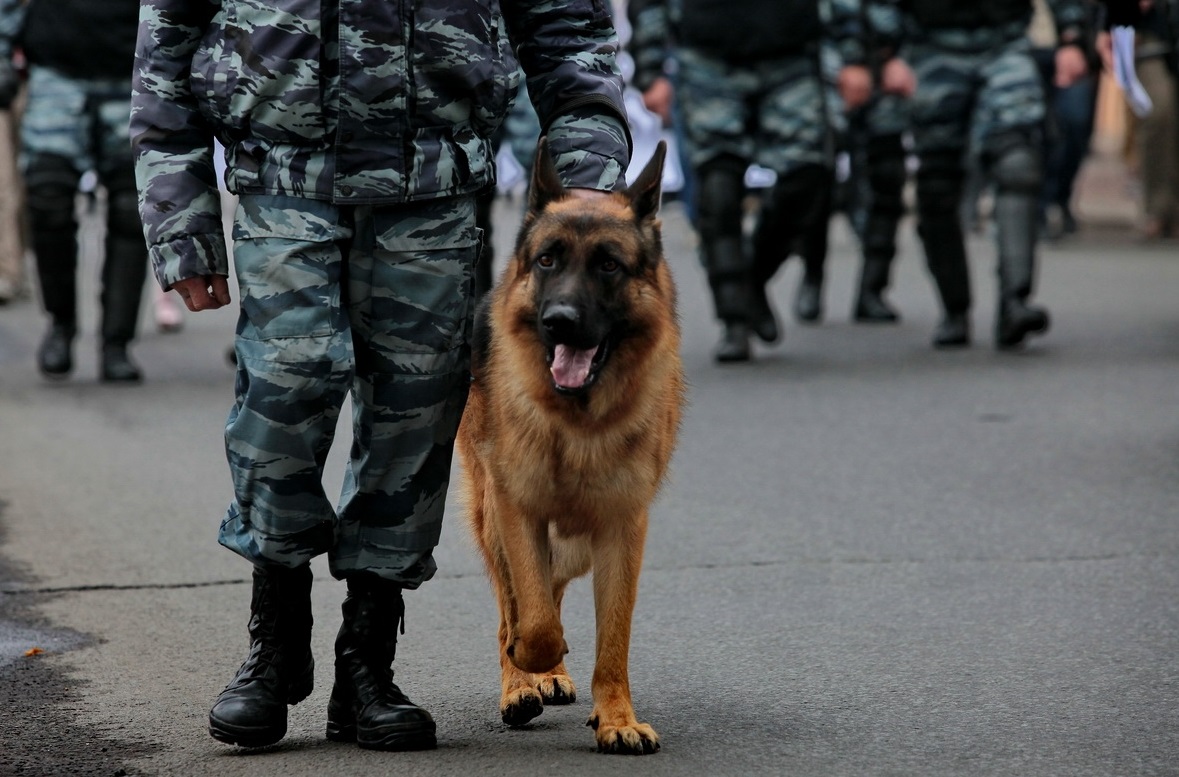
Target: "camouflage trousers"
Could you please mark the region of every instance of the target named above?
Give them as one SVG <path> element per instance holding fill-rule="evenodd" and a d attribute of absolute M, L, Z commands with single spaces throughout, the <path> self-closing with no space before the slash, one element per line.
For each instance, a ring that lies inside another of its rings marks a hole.
<path fill-rule="evenodd" d="M 234 266 L 240 290 L 240 312 L 235 342 L 237 359 L 236 402 L 227 419 L 225 441 L 235 495 L 220 529 L 219 542 L 257 564 L 297 565 L 325 552 L 336 578 L 364 570 L 413 589 L 436 572 L 432 551 L 439 539 L 455 437 L 469 387 L 472 276 L 479 245 L 473 197 L 382 207 L 345 207 L 294 197 L 243 195 L 233 218 Z M 351 394 L 353 438 L 338 507 L 334 509 L 323 487 L 324 466 L 344 401 Z"/>
<path fill-rule="evenodd" d="M 692 168 L 696 170 L 713 159 L 726 155 L 764 167 L 780 174 L 808 165 L 830 165 L 831 152 L 826 103 L 818 56 L 810 54 L 738 65 L 686 48 L 677 51 L 678 67 L 677 99 L 683 116 L 686 149 Z"/>
<path fill-rule="evenodd" d="M 932 151 L 970 150 L 985 154 L 990 139 L 1013 134 L 1033 133 L 1043 120 L 1045 107 L 1041 78 L 1031 54 L 1030 43 L 1024 36 L 985 48 L 955 48 L 924 41 L 916 43 L 904 55 L 915 71 L 918 88 L 912 100 L 912 128 L 916 152 L 920 156 Z"/>
<path fill-rule="evenodd" d="M 129 129 L 131 79 L 103 79 L 87 80 L 71 78 L 49 68 L 32 66 L 29 72 L 26 109 L 21 121 L 21 162 L 25 167 L 33 156 L 50 155 L 69 159 L 79 174 L 93 168 L 103 178 L 113 172 L 130 171 L 132 163 Z"/>

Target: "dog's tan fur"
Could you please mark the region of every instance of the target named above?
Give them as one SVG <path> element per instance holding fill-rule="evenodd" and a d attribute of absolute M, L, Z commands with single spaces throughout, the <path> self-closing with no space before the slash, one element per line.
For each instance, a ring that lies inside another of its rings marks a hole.
<path fill-rule="evenodd" d="M 673 281 L 662 253 L 657 207 L 663 148 L 629 191 L 587 201 L 560 191 L 526 215 L 515 254 L 489 302 L 490 341 L 483 359 L 476 358 L 472 388 L 458 437 L 470 526 L 485 559 L 500 611 L 501 716 L 516 726 L 539 714 L 544 703 L 571 703 L 577 693 L 562 660 L 567 650 L 559 613 L 567 583 L 592 570 L 597 642 L 592 687 L 594 704 L 589 721 L 602 752 L 649 753 L 660 748 L 657 732 L 634 716 L 628 676 L 629 643 L 650 505 L 665 476 L 677 436 L 685 390 L 679 351 L 680 338 Z M 585 396 L 566 396 L 555 391 L 537 329 L 536 295 L 528 258 L 554 238 L 588 256 L 602 240 L 622 247 L 628 262 L 654 257 L 624 288 L 624 303 L 632 333 L 620 341 Z M 547 186 L 543 172 L 533 180 L 533 190 Z"/>

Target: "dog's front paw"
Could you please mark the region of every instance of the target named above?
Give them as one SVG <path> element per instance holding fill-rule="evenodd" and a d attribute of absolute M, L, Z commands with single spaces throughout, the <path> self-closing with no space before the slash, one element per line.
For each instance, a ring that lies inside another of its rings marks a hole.
<path fill-rule="evenodd" d="M 501 701 L 500 709 L 501 719 L 506 725 L 516 727 L 524 725 L 542 713 L 544 704 L 541 694 L 537 690 L 530 688 L 521 688 L 505 694 Z"/>
<path fill-rule="evenodd" d="M 659 736 L 649 724 L 636 722 L 626 725 L 615 726 L 600 723 L 599 718 L 595 713 L 586 724 L 595 729 L 598 751 L 603 753 L 637 755 L 652 754 L 660 750 Z"/>
<path fill-rule="evenodd" d="M 576 701 L 576 688 L 570 677 L 564 673 L 555 673 L 551 674 L 538 676 L 536 686 L 546 705 L 562 705 L 571 704 Z"/>

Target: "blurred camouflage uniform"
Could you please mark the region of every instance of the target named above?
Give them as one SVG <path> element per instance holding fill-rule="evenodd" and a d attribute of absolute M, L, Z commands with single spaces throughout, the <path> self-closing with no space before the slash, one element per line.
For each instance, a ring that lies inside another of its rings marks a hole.
<path fill-rule="evenodd" d="M 336 649 L 336 681 L 328 707 L 328 737 L 384 750 L 434 747 L 434 722 L 394 686 L 390 669 L 403 608 L 401 588 L 415 588 L 433 575 L 455 436 L 468 388 L 473 275 L 479 249 L 474 200 L 494 184 L 494 137 L 519 86 L 519 62 L 563 181 L 568 185 L 609 191 L 622 181 L 630 151 L 613 26 L 607 7 L 595 0 L 502 0 L 502 11 L 483 0 L 425 0 L 418 2 L 263 0 L 143 0 L 131 124 L 144 225 L 157 279 L 165 289 L 183 280 L 229 274 L 213 160 L 214 137 L 226 147 L 226 184 L 240 199 L 233 221 L 234 261 L 241 297 L 237 338 L 237 399 L 226 426 L 226 448 L 235 491 L 219 541 L 255 564 L 251 654 L 210 711 L 209 729 L 214 739 L 246 746 L 268 745 L 286 734 L 286 706 L 310 694 L 314 663 L 310 653 L 310 558 L 327 552 L 332 574 L 349 582 Z M 334 509 L 320 482 L 341 406 L 350 392 L 353 406 L 351 453 L 338 507 Z"/>
<path fill-rule="evenodd" d="M 138 0 L 96 3 L 85 0 L 33 0 L 24 7 L 9 0 L 0 11 L 6 19 L 2 29 L 20 29 L 21 44 L 29 65 L 27 100 L 21 128 L 21 166 L 27 189 L 27 206 L 42 301 L 53 322 L 39 352 L 40 369 L 50 377 L 61 377 L 72 371 L 72 343 L 77 331 L 77 275 L 78 245 L 75 200 L 82 173 L 93 169 L 106 192 L 106 232 L 102 270 L 101 376 L 104 380 L 136 381 L 142 377 L 126 351 L 135 336 L 147 264 L 139 216 L 128 132 L 130 81 L 138 17 Z M 0 59 L 10 50 L 11 39 L 0 45 Z"/>
<path fill-rule="evenodd" d="M 1028 303 L 1034 281 L 1037 204 L 1042 178 L 1039 133 L 1044 114 L 1043 87 L 1025 34 L 1032 14 L 1031 0 L 973 0 L 948 4 L 938 0 L 867 0 L 877 19 L 889 20 L 876 30 L 879 37 L 913 66 L 919 87 L 911 105 L 915 148 L 920 160 L 917 187 L 919 229 L 930 270 L 939 291 L 945 316 L 933 337 L 936 347 L 968 345 L 971 295 L 959 209 L 964 179 L 964 158 L 967 151 L 978 154 L 981 165 L 994 181 L 998 255 L 999 295 L 996 322 L 996 345 L 1005 349 L 1021 344 L 1027 335 L 1046 331 L 1049 323 L 1047 312 Z M 1080 41 L 1086 16 L 1081 0 L 1054 0 L 1050 3 L 1063 46 Z"/>
<path fill-rule="evenodd" d="M 771 343 L 779 337 L 778 326 L 764 288 L 799 240 L 826 213 L 832 178 L 832 147 L 820 62 L 819 40 L 822 34 L 854 40 L 854 3 L 835 0 L 824 18 L 817 0 L 630 0 L 634 32 L 630 43 L 636 66 L 634 85 L 644 91 L 665 72 L 669 59 L 674 62 L 677 107 L 683 122 L 685 150 L 693 173 L 702 262 L 708 275 L 716 315 L 725 328 L 715 356 L 720 361 L 748 360 L 750 332 Z M 756 226 L 749 240 L 742 233 L 744 174 L 751 163 L 775 172 L 778 180 L 764 195 Z"/>

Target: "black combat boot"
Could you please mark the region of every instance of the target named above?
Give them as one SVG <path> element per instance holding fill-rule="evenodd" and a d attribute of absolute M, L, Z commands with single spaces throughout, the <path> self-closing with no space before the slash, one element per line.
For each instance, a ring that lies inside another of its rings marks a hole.
<path fill-rule="evenodd" d="M 730 321 L 724 323 L 721 337 L 714 352 L 714 357 L 718 362 L 725 363 L 749 361 L 751 357 L 750 339 L 751 335 L 749 326 L 743 321 Z"/>
<path fill-rule="evenodd" d="M 970 344 L 970 330 L 968 314 L 960 312 L 947 312 L 935 330 L 932 339 L 933 346 L 937 348 L 948 348 L 965 347 Z"/>
<path fill-rule="evenodd" d="M 430 714 L 410 701 L 393 681 L 392 665 L 395 655 L 398 626 L 403 623 L 404 605 L 399 584 L 366 575 L 355 575 L 348 578 L 348 593 L 342 606 L 343 622 L 336 641 L 336 677 L 328 708 L 327 738 L 334 741 L 355 742 L 362 748 L 399 751 L 433 749 L 436 745 L 436 725 Z"/>
<path fill-rule="evenodd" d="M 249 631 L 251 640 L 248 656 L 230 683 L 218 697 L 209 714 L 209 733 L 219 741 L 244 747 L 260 747 L 278 742 L 287 732 L 287 704 L 297 704 L 310 694 L 313 686 L 314 662 L 310 646 L 312 620 L 310 599 L 312 574 L 308 564 L 292 569 L 281 567 L 254 567 Z"/>
<path fill-rule="evenodd" d="M 72 352 L 72 346 L 76 331 L 75 325 L 55 322 L 49 328 L 38 350 L 38 365 L 41 372 L 47 377 L 53 379 L 65 378 L 73 369 Z"/>
<path fill-rule="evenodd" d="M 822 302 L 822 282 L 814 280 L 805 275 L 800 282 L 796 292 L 794 311 L 797 320 L 804 323 L 817 323 L 823 316 Z"/>

